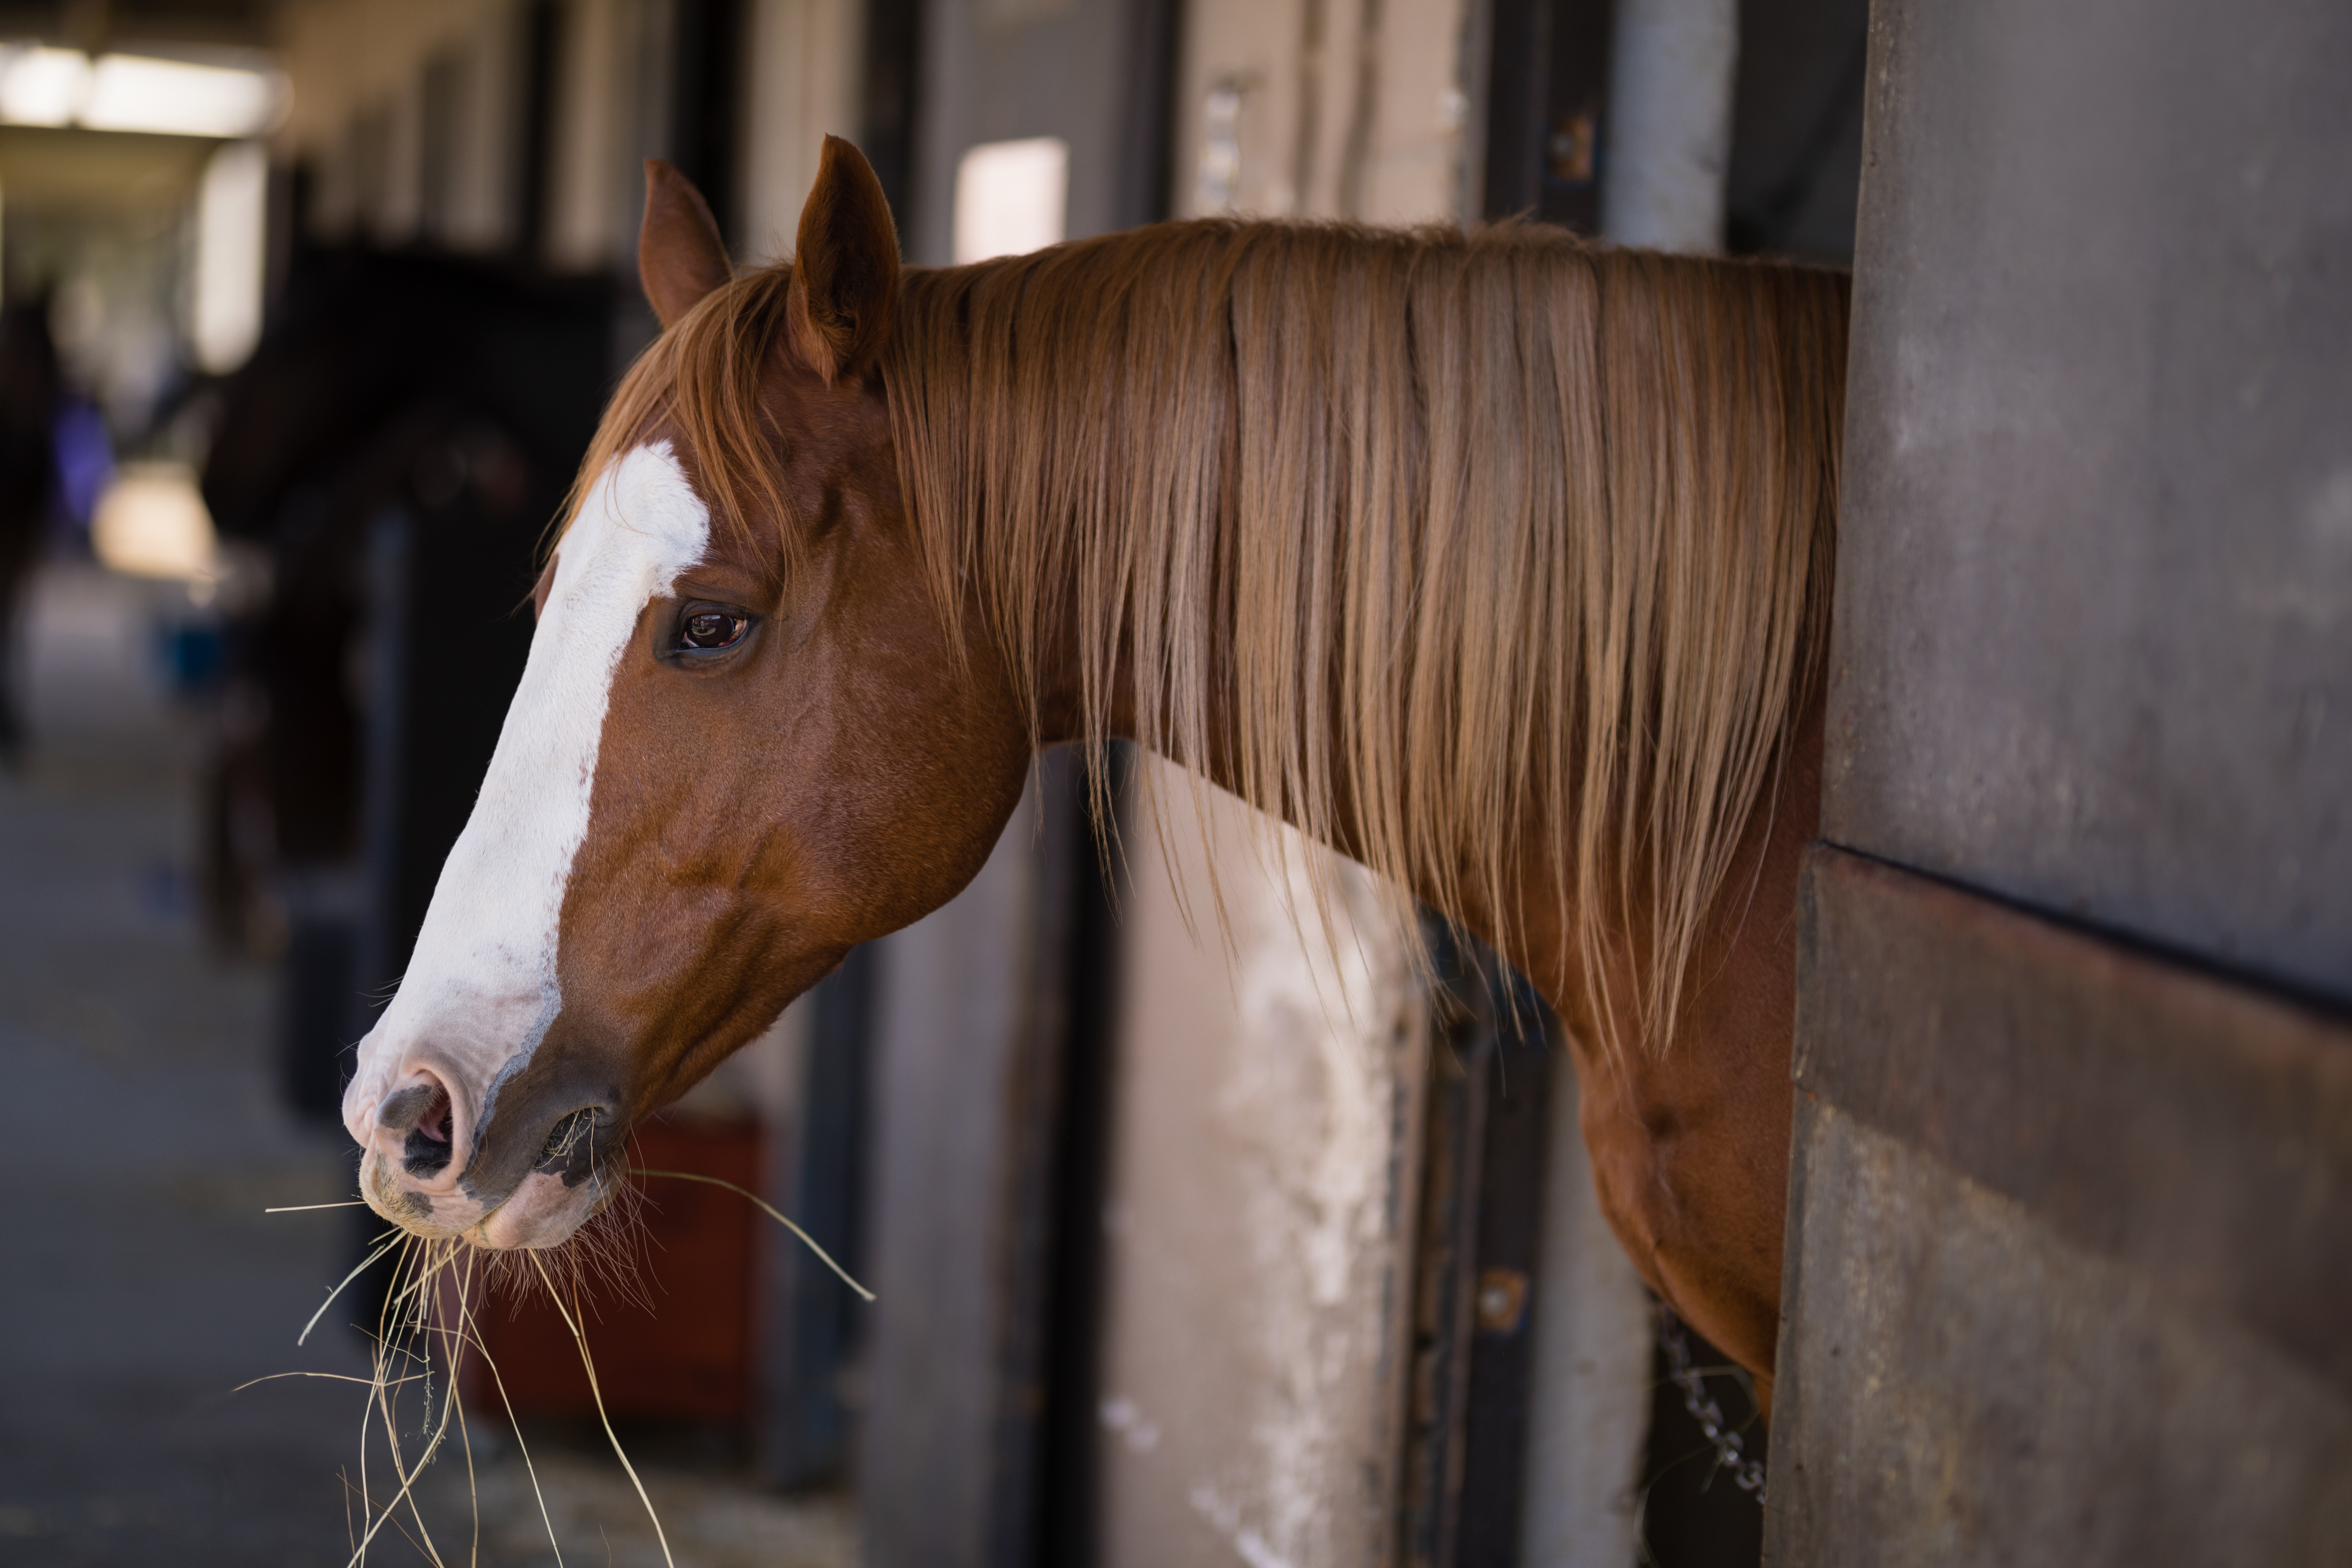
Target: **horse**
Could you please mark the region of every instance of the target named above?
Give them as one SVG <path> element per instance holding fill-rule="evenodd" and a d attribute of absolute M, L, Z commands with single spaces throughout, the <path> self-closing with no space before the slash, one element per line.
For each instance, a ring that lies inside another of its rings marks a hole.
<path fill-rule="evenodd" d="M 1410 231 L 1222 218 L 1167 223 L 960 268 L 904 268 L 881 188 L 855 148 L 829 138 L 787 262 L 736 272 L 698 193 L 664 163 L 650 163 L 639 273 L 663 329 L 616 390 L 536 588 L 535 640 L 473 814 L 445 865 L 403 985 L 363 1043 L 343 1107 L 371 1205 L 414 1234 L 503 1250 L 558 1246 L 613 1194 L 628 1131 L 761 1029 L 850 950 L 939 908 L 983 864 L 1043 748 L 1076 744 L 1100 784 L 1110 742 L 1131 740 L 1367 865 L 1508 958 L 1567 1023 L 1601 1205 L 1643 1275 L 1680 1314 L 1770 1386 L 1789 1144 L 1798 863 L 1817 819 L 1847 294 L 1843 274 L 1788 265 L 1643 254 L 1530 224 Z"/>
<path fill-rule="evenodd" d="M 48 321 L 49 301 L 46 294 L 0 309 L 0 767 L 20 764 L 26 740 L 18 707 L 15 667 L 16 620 L 20 597 L 38 562 L 58 486 L 52 431 L 64 387 Z"/>
<path fill-rule="evenodd" d="M 266 929 L 266 890 L 336 873 L 421 840 L 424 867 L 370 866 L 389 970 L 290 986 L 335 997 L 393 979 L 429 899 L 431 872 L 460 828 L 526 655 L 523 629 L 505 620 L 537 571 L 537 543 L 592 437 L 602 409 L 595 379 L 610 334 L 607 289 L 469 258 L 308 246 L 294 253 L 288 288 L 254 353 L 225 385 L 202 479 L 205 499 L 221 535 L 265 556 L 272 591 L 232 617 L 225 712 L 205 760 L 202 876 L 207 921 L 222 947 L 241 951 Z M 336 1060 L 350 1037 L 336 1008 L 322 1038 L 290 1040 L 289 1080 L 299 1110 L 333 1113 L 341 1095 Z M 377 666 L 372 683 L 430 714 L 435 744 L 402 747 L 390 740 L 411 727 L 406 711 L 368 712 L 349 672 L 359 653 Z M 394 511 L 411 520 L 411 584 L 370 582 L 377 524 Z M 421 624 L 467 626 L 466 647 L 370 622 L 390 607 Z M 372 741 L 380 799 L 371 843 L 362 803 Z M 469 572 L 448 573 L 436 557 L 462 554 Z M 289 995 L 289 1025 L 307 1011 Z"/>

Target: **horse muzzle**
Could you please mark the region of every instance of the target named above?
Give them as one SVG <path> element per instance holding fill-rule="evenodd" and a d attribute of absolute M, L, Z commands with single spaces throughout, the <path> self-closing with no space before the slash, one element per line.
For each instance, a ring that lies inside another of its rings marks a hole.
<path fill-rule="evenodd" d="M 378 1214 L 413 1234 L 432 1238 L 459 1237 L 493 1249 L 560 1246 L 601 1205 L 615 1175 L 605 1171 L 623 1146 L 610 1107 L 523 1092 L 471 1092 L 460 1075 L 426 1061 L 408 1066 L 372 1104 L 358 1089 L 346 1100 L 346 1126 L 364 1150 L 360 1173 L 361 1195 Z"/>

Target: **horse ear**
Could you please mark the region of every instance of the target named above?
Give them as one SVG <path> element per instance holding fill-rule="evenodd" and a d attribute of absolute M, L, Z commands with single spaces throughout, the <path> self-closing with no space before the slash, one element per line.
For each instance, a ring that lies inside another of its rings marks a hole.
<path fill-rule="evenodd" d="M 798 358 L 829 384 L 841 376 L 861 374 L 878 354 L 888 330 L 897 291 L 899 259 L 895 226 L 880 184 L 862 154 L 848 142 L 828 134 L 824 141 L 820 168 L 799 225 L 788 310 L 788 338 Z"/>
<path fill-rule="evenodd" d="M 730 279 L 733 272 L 719 230 L 702 195 L 688 179 L 665 159 L 646 161 L 646 201 L 637 252 L 642 285 L 664 328 L 674 324 L 706 296 Z"/>

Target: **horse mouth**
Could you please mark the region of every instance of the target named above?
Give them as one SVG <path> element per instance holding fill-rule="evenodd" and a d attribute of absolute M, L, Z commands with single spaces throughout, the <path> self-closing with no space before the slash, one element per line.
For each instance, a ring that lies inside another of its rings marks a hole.
<path fill-rule="evenodd" d="M 485 1215 L 464 1232 L 467 1240 L 492 1251 L 550 1249 L 569 1242 L 619 1197 L 621 1183 L 598 1180 L 585 1184 L 570 1181 L 568 1171 L 533 1170 L 505 1202 Z"/>
<path fill-rule="evenodd" d="M 362 1197 L 378 1215 L 415 1235 L 436 1237 L 448 1233 L 432 1225 L 435 1203 L 428 1195 L 400 1184 L 373 1152 L 368 1157 L 368 1163 L 373 1168 L 362 1184 Z"/>
<path fill-rule="evenodd" d="M 402 1123 L 383 1128 L 400 1141 L 383 1140 L 369 1152 L 362 1172 L 362 1194 L 378 1215 L 413 1235 L 431 1239 L 463 1237 L 494 1250 L 556 1246 L 611 1203 L 616 1183 L 606 1174 L 625 1142 L 616 1114 L 597 1102 L 555 1115 L 521 1164 L 485 1158 L 484 1140 L 467 1130 L 462 1110 L 443 1080 L 428 1073 L 402 1092 L 404 1102 L 391 1107 Z M 471 1147 L 471 1158 L 461 1159 L 461 1144 Z"/>

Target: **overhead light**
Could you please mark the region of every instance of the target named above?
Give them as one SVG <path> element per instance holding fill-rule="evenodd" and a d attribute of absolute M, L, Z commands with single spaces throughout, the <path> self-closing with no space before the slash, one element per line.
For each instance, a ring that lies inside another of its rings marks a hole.
<path fill-rule="evenodd" d="M 277 79 L 264 72 L 119 54 L 100 57 L 93 68 L 89 98 L 78 120 L 81 125 L 95 130 L 147 132 L 223 138 L 248 137 L 268 129 L 277 110 L 278 95 Z"/>
<path fill-rule="evenodd" d="M 253 136 L 270 128 L 284 98 L 282 79 L 274 72 L 123 54 L 102 55 L 94 61 L 79 51 L 36 46 L 0 46 L 0 122 L 233 139 Z"/>
<path fill-rule="evenodd" d="M 0 47 L 0 120 L 9 123 L 45 126 L 68 125 L 88 96 L 92 70 L 88 56 L 79 51 L 37 47 Z"/>

